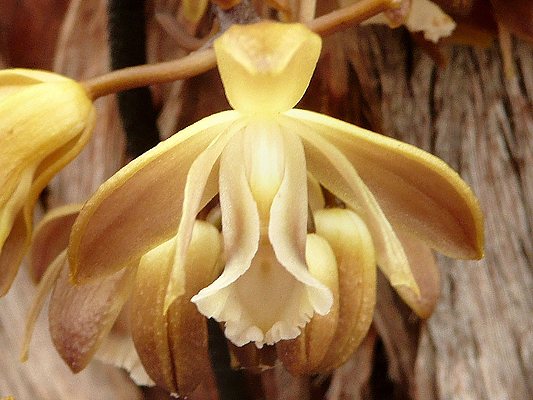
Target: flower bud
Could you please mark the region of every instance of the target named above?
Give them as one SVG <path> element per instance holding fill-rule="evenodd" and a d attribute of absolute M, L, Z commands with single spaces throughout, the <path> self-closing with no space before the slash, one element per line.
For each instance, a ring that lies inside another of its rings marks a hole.
<path fill-rule="evenodd" d="M 30 241 L 33 221 L 33 210 L 39 195 L 55 174 L 75 157 L 87 143 L 95 123 L 96 112 L 91 100 L 81 85 L 74 81 L 56 74 L 43 71 L 14 69 L 0 71 L 0 295 L 5 294 L 9 288 Z"/>

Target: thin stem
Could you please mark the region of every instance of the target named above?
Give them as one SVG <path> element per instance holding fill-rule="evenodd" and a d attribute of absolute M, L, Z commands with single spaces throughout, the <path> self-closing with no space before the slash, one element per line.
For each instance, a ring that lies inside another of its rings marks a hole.
<path fill-rule="evenodd" d="M 212 47 L 194 52 L 177 60 L 126 68 L 108 73 L 82 82 L 87 91 L 90 98 L 94 99 L 121 91 L 152 84 L 168 82 L 190 78 L 216 67 L 216 59 Z M 350 6 L 332 12 L 316 19 L 307 24 L 310 29 L 323 36 L 331 34 L 363 21 L 385 10 L 397 7 L 401 0 L 363 0 Z"/>
<path fill-rule="evenodd" d="M 382 12 L 400 5 L 402 1 L 394 0 L 363 0 L 350 6 L 339 9 L 317 18 L 307 24 L 310 29 L 322 36 L 326 36 L 345 29 L 350 26 L 360 23 Z"/>
<path fill-rule="evenodd" d="M 194 52 L 185 57 L 175 60 L 158 63 L 126 68 L 108 73 L 82 82 L 90 97 L 94 99 L 121 91 L 152 84 L 168 82 L 190 78 L 216 67 L 215 51 L 211 48 Z"/>

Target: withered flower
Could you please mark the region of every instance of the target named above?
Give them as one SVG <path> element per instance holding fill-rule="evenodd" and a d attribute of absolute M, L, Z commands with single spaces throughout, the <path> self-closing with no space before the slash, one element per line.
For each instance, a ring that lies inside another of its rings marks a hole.
<path fill-rule="evenodd" d="M 307 88 L 320 53 L 321 39 L 302 25 L 265 22 L 252 25 L 234 26 L 214 42 L 218 65 L 228 99 L 234 110 L 215 114 L 188 127 L 128 164 L 99 188 L 82 209 L 73 226 L 68 249 L 68 263 L 77 294 L 89 285 L 103 285 L 113 292 L 128 286 L 110 282 L 118 274 L 135 275 L 128 296 L 131 333 L 138 355 L 151 379 L 171 392 L 188 392 L 198 383 L 207 359 L 206 316 L 224 324 L 226 337 L 237 347 L 253 342 L 257 348 L 275 344 L 283 364 L 295 374 L 329 370 L 345 360 L 363 338 L 373 317 L 377 265 L 400 295 L 420 316 L 427 317 L 435 303 L 427 304 L 409 263 L 430 248 L 455 258 L 475 259 L 483 256 L 483 221 L 478 202 L 465 182 L 441 160 L 417 148 L 323 115 L 294 108 Z M 86 349 L 93 355 L 104 330 L 98 323 L 108 305 L 87 317 L 98 327 L 85 333 Z M 221 233 L 207 222 L 197 220 L 199 213 L 219 195 Z M 71 343 L 72 334 L 79 339 L 80 331 L 53 309 L 49 317 L 61 325 L 61 343 Z M 69 315 L 82 314 L 84 303 L 74 295 L 61 296 Z M 322 187 L 342 202 L 346 208 L 326 208 Z"/>

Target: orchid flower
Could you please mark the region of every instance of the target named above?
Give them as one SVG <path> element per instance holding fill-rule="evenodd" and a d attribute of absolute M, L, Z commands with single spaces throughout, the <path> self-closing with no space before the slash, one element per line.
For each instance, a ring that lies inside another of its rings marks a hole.
<path fill-rule="evenodd" d="M 70 277 L 77 286 L 68 289 L 68 274 L 50 273 L 45 286 L 59 285 L 57 300 L 51 299 L 50 319 L 61 326 L 54 342 L 72 369 L 80 370 L 97 351 L 126 300 L 135 351 L 151 379 L 171 392 L 191 392 L 183 387 L 197 383 L 207 361 L 206 316 L 224 324 L 226 338 L 236 346 L 252 345 L 256 350 L 274 344 L 285 367 L 295 374 L 320 372 L 336 367 L 352 353 L 370 326 L 375 303 L 377 266 L 402 298 L 423 318 L 430 316 L 436 297 L 426 292 L 424 267 L 434 273 L 430 248 L 455 258 L 476 259 L 483 256 L 483 220 L 479 204 L 466 183 L 443 161 L 415 147 L 314 112 L 294 109 L 309 83 L 321 50 L 321 38 L 302 25 L 265 22 L 251 25 L 233 26 L 214 42 L 219 70 L 232 110 L 218 113 L 191 125 L 134 160 L 105 182 L 82 208 L 73 225 L 67 253 L 59 253 L 55 262 L 55 272 L 70 268 Z M 97 311 L 83 319 L 90 328 L 83 336 L 66 315 L 80 315 L 97 286 L 103 290 Z M 198 218 L 200 212 L 219 213 L 218 228 Z M 327 208 L 324 193 L 333 194 L 344 207 Z M 70 337 L 85 340 L 77 349 L 72 347 Z"/>
<path fill-rule="evenodd" d="M 33 210 L 39 195 L 55 174 L 75 157 L 83 148 L 91 135 L 96 117 L 95 108 L 82 86 L 74 81 L 59 75 L 43 71 L 19 69 L 0 70 L 0 297 L 7 292 L 16 274 L 20 263 L 29 245 L 33 223 Z"/>

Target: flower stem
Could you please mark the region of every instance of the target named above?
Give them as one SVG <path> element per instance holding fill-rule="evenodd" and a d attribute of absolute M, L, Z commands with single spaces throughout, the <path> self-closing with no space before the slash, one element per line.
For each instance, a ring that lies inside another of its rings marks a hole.
<path fill-rule="evenodd" d="M 115 71 L 81 82 L 86 89 L 90 97 L 94 99 L 121 91 L 152 84 L 168 82 L 185 79 L 198 75 L 211 69 L 217 65 L 213 48 L 209 48 L 196 51 L 180 59 L 148 65 L 140 65 Z M 331 34 L 363 21 L 383 11 L 396 7 L 401 4 L 401 0 L 361 0 L 353 5 L 337 10 L 317 18 L 307 24 L 310 29 L 323 36 Z"/>
<path fill-rule="evenodd" d="M 214 51 L 211 47 L 210 49 L 200 50 L 192 53 L 185 57 L 175 60 L 154 64 L 150 64 L 126 68 L 112 72 L 81 82 L 86 89 L 90 97 L 94 99 L 121 91 L 151 84 L 168 82 L 185 79 L 192 77 L 216 67 L 216 61 Z"/>
<path fill-rule="evenodd" d="M 331 12 L 315 19 L 307 24 L 310 29 L 322 36 L 326 36 L 345 29 L 348 27 L 362 22 L 369 18 L 389 9 L 394 8 L 400 5 L 402 1 L 394 0 L 363 0 L 348 6 Z"/>

